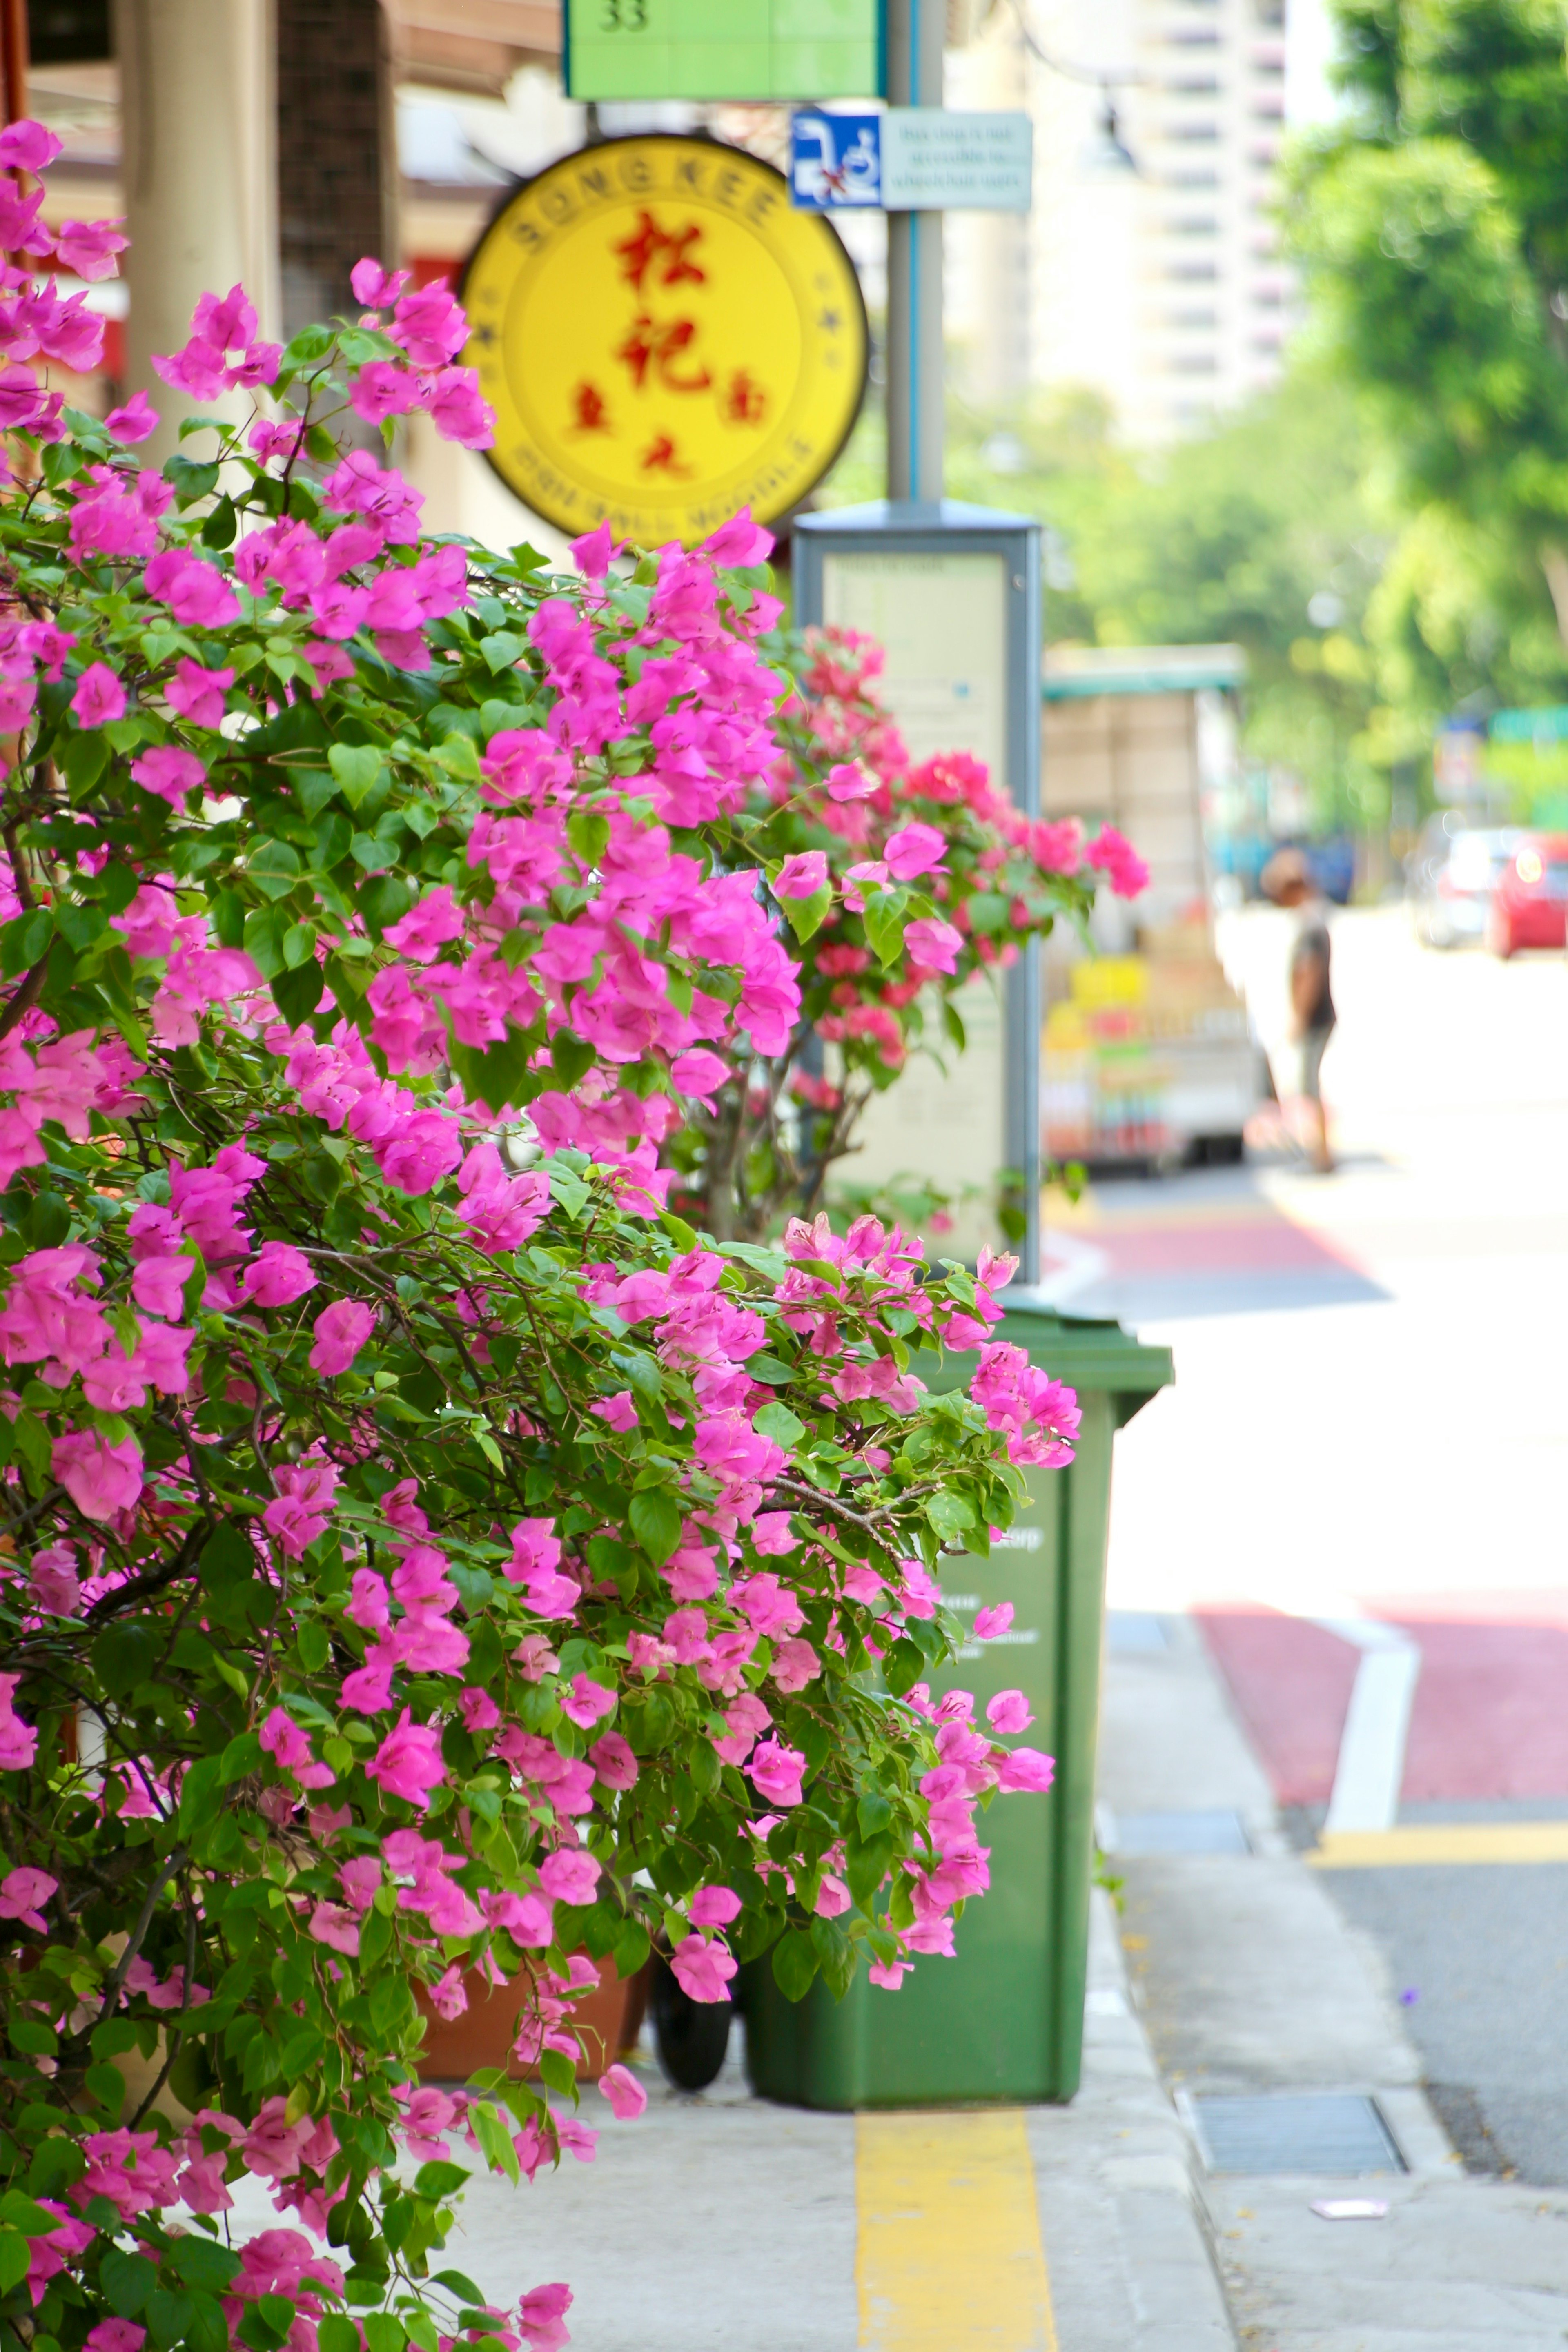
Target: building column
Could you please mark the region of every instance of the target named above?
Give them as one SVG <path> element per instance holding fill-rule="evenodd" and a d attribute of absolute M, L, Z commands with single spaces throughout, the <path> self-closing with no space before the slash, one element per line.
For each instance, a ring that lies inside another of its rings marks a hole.
<path fill-rule="evenodd" d="M 262 337 L 280 338 L 274 14 L 271 0 L 115 0 L 115 45 L 121 66 L 128 254 L 127 390 L 146 390 L 163 421 L 144 450 L 154 465 L 176 448 L 178 420 L 200 408 L 244 415 L 252 404 L 248 393 L 199 404 L 166 385 L 153 372 L 151 358 L 183 347 L 199 295 L 243 284 L 257 310 Z"/>

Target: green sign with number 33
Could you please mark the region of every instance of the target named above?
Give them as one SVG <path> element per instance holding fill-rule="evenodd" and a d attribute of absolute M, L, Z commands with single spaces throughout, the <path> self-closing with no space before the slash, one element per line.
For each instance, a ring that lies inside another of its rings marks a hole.
<path fill-rule="evenodd" d="M 694 100 L 766 100 L 798 101 L 879 96 L 884 91 L 883 0 L 565 0 L 564 73 L 567 94 L 580 100 L 689 99 Z"/>

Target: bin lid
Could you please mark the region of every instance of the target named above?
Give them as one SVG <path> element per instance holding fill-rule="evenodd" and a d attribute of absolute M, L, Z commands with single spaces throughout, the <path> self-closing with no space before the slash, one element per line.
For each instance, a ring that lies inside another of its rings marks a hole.
<path fill-rule="evenodd" d="M 1079 1318 L 1045 1307 L 1019 1307 L 1005 1312 L 991 1336 L 1024 1348 L 1033 1361 L 1079 1391 L 1098 1391 L 1110 1395 L 1117 1427 L 1124 1425 L 1154 1394 L 1175 1380 L 1171 1349 L 1142 1342 L 1112 1318 Z M 917 1369 L 930 1389 L 940 1392 L 968 1385 L 977 1360 L 977 1350 L 949 1353 L 939 1365 L 922 1360 Z"/>

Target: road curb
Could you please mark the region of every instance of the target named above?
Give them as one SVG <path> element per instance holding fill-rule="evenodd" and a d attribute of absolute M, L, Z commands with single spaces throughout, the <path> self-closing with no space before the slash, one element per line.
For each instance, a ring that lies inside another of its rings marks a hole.
<path fill-rule="evenodd" d="M 1196 2150 L 1163 2085 L 1129 1989 L 1112 1905 L 1097 1888 L 1092 1906 L 1082 2088 L 1070 2107 L 1028 2109 L 1027 2124 L 1061 2352 L 1234 2352 L 1235 2340 L 1198 2180 Z"/>

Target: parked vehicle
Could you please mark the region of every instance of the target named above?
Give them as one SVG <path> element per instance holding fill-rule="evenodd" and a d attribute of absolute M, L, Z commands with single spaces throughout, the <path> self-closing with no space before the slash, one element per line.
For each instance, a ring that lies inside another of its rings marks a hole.
<path fill-rule="evenodd" d="M 1527 835 L 1521 837 L 1511 858 L 1505 863 L 1492 894 L 1487 925 L 1487 945 L 1504 959 L 1526 948 L 1563 949 L 1568 942 L 1568 835 Z"/>
<path fill-rule="evenodd" d="M 1518 828 L 1482 828 L 1465 825 L 1450 812 L 1429 820 L 1408 867 L 1411 915 L 1416 936 L 1427 946 L 1444 950 L 1484 940 L 1493 892 L 1523 838 Z"/>

